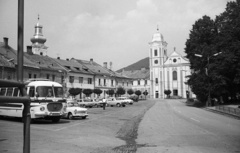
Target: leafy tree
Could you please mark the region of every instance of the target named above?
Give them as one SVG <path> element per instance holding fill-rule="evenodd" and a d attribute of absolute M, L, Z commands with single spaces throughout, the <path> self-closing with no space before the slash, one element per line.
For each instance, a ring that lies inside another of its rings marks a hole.
<path fill-rule="evenodd" d="M 164 90 L 164 94 L 166 94 L 169 99 L 171 92 L 171 91 L 172 90 Z"/>
<path fill-rule="evenodd" d="M 82 89 L 78 88 L 70 88 L 69 90 L 69 94 L 73 96 L 74 97 L 82 92 Z"/>
<path fill-rule="evenodd" d="M 146 90 L 142 93 L 145 95 L 145 100 L 146 98 L 146 97 L 148 94 L 147 90 Z"/>
<path fill-rule="evenodd" d="M 112 89 L 110 89 L 106 91 L 106 95 L 107 94 L 111 96 L 113 96 L 115 93 L 116 92 Z"/>
<path fill-rule="evenodd" d="M 89 96 L 93 93 L 92 89 L 84 89 L 83 92 L 87 97 L 91 97 Z"/>
<path fill-rule="evenodd" d="M 138 97 L 142 94 L 140 90 L 136 90 L 138 91 L 135 91 L 135 93 Z"/>
<path fill-rule="evenodd" d="M 135 92 L 131 89 L 128 89 L 127 92 L 130 96 Z"/>
<path fill-rule="evenodd" d="M 94 93 L 98 95 L 98 98 L 103 91 L 101 89 L 95 88 L 93 91 L 93 93 Z"/>
<path fill-rule="evenodd" d="M 119 95 L 124 95 L 126 92 L 124 88 L 120 87 L 116 89 L 118 90 L 115 92 Z"/>

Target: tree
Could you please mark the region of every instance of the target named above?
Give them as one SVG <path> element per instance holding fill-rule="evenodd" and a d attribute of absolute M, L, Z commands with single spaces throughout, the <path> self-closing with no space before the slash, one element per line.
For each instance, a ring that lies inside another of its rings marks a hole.
<path fill-rule="evenodd" d="M 97 94 L 98 96 L 99 97 L 102 92 L 102 90 L 97 88 L 96 87 L 93 91 L 93 93 Z"/>
<path fill-rule="evenodd" d="M 115 93 L 116 92 L 112 89 L 110 89 L 106 91 L 106 95 L 107 94 L 111 96 L 113 96 Z"/>
<path fill-rule="evenodd" d="M 69 94 L 73 96 L 74 97 L 82 92 L 82 89 L 78 88 L 70 88 L 69 90 Z"/>
<path fill-rule="evenodd" d="M 142 94 L 140 90 L 136 90 L 138 91 L 135 91 L 135 93 L 138 97 L 138 99 L 141 94 Z"/>
<path fill-rule="evenodd" d="M 172 90 L 164 90 L 164 94 L 166 94 L 169 99 L 171 92 L 171 91 Z"/>
<path fill-rule="evenodd" d="M 119 95 L 124 95 L 126 92 L 124 88 L 120 87 L 116 89 L 118 90 L 115 92 Z"/>
<path fill-rule="evenodd" d="M 92 89 L 84 89 L 83 92 L 87 97 L 91 97 L 89 96 L 93 93 Z"/>
<path fill-rule="evenodd" d="M 131 89 L 128 89 L 127 92 L 130 96 L 135 92 Z"/>
<path fill-rule="evenodd" d="M 148 94 L 147 90 L 146 90 L 142 93 L 145 95 L 145 100 L 146 98 L 146 97 Z"/>

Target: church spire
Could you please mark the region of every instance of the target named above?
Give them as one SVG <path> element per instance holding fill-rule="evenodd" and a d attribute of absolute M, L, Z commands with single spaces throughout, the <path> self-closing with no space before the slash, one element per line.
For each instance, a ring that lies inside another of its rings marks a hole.
<path fill-rule="evenodd" d="M 47 47 L 43 44 L 45 43 L 47 39 L 43 36 L 42 30 L 43 26 L 41 25 L 40 24 L 39 19 L 40 21 L 39 13 L 38 15 L 38 21 L 36 25 L 35 26 L 35 32 L 32 38 L 31 39 L 33 51 L 34 54 L 41 54 L 46 55 L 46 51 Z"/>

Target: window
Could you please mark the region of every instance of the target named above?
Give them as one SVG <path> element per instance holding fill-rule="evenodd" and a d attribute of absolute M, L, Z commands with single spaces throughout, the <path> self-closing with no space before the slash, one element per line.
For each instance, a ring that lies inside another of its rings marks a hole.
<path fill-rule="evenodd" d="M 127 85 L 128 87 L 128 83 L 127 81 Z"/>
<path fill-rule="evenodd" d="M 138 85 L 140 85 L 140 80 L 138 80 Z"/>
<path fill-rule="evenodd" d="M 124 82 L 122 82 L 122 86 L 124 86 Z"/>
<path fill-rule="evenodd" d="M 155 78 L 155 83 L 158 84 L 158 78 Z"/>
<path fill-rule="evenodd" d="M 147 80 L 145 80 L 145 85 L 147 85 Z"/>
<path fill-rule="evenodd" d="M 64 83 L 64 76 L 61 76 L 61 83 Z"/>
<path fill-rule="evenodd" d="M 154 50 L 154 55 L 157 56 L 158 56 L 158 54 L 157 50 Z"/>
<path fill-rule="evenodd" d="M 83 77 L 79 77 L 79 83 L 83 83 Z"/>
<path fill-rule="evenodd" d="M 113 80 L 111 80 L 111 86 L 113 86 Z"/>
<path fill-rule="evenodd" d="M 177 72 L 175 71 L 174 70 L 172 76 L 173 74 L 173 80 L 177 80 Z"/>
<path fill-rule="evenodd" d="M 104 86 L 106 86 L 106 79 L 104 79 Z"/>
<path fill-rule="evenodd" d="M 72 83 L 74 82 L 74 76 L 69 76 L 69 82 Z"/>
<path fill-rule="evenodd" d="M 100 87 L 101 85 L 101 79 L 98 79 L 98 83 Z"/>
<path fill-rule="evenodd" d="M 34 74 L 34 78 L 37 78 L 37 76 L 38 75 Z"/>
<path fill-rule="evenodd" d="M 33 77 L 32 76 L 31 72 L 30 74 L 29 72 L 29 78 Z"/>
<path fill-rule="evenodd" d="M 92 84 L 92 78 L 88 78 L 88 84 Z"/>
<path fill-rule="evenodd" d="M 50 75 L 48 74 L 47 73 L 46 78 L 49 79 Z"/>
<path fill-rule="evenodd" d="M 29 90 L 29 95 L 30 97 L 34 97 L 35 96 L 35 92 L 34 87 L 30 87 Z"/>
<path fill-rule="evenodd" d="M 52 81 L 55 81 L 55 75 L 52 75 Z"/>
<path fill-rule="evenodd" d="M 174 96 L 178 96 L 178 90 L 173 90 L 173 94 Z"/>

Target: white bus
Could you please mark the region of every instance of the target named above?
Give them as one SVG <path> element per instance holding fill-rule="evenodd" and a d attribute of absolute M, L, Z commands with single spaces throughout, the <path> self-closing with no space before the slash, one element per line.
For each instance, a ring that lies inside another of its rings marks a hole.
<path fill-rule="evenodd" d="M 26 90 L 31 100 L 30 109 L 31 119 L 41 119 L 52 120 L 52 122 L 59 122 L 60 119 L 65 115 L 66 111 L 66 99 L 64 98 L 63 89 L 62 85 L 56 82 L 50 81 L 46 79 L 31 79 L 26 82 Z M 22 117 L 24 105 L 20 103 L 9 103 L 5 102 L 7 103 L 0 103 L 0 116 L 18 117 Z M 7 87 L 3 88 L 4 87 L 0 88 L 0 96 L 19 96 L 20 92 L 19 92 L 18 88 L 12 87 Z"/>

